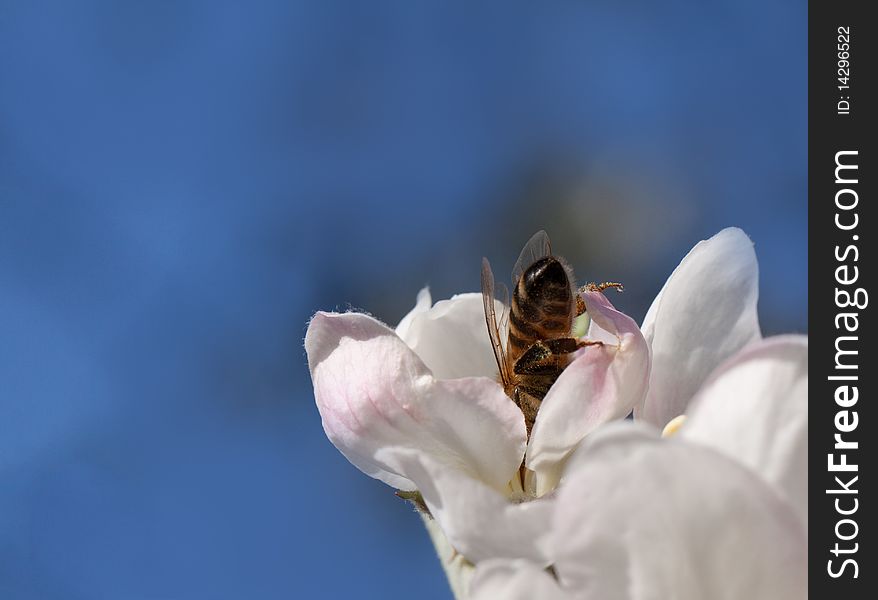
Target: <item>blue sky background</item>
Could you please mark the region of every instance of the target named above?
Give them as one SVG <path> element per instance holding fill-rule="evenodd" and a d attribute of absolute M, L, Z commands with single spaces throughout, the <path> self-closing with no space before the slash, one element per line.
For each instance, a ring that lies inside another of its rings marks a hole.
<path fill-rule="evenodd" d="M 316 309 L 359 307 L 395 324 L 427 283 L 437 299 L 477 288 L 480 257 L 489 256 L 498 273 L 507 273 L 528 235 L 543 227 L 583 280 L 621 279 L 628 291 L 612 300 L 639 320 L 672 268 L 694 243 L 729 225 L 741 226 L 754 239 L 761 266 L 761 317 L 765 333 L 807 331 L 806 3 L 789 1 L 633 2 L 392 3 L 44 2 L 0 2 L 0 598 L 20 599 L 447 598 L 451 596 L 420 521 L 387 487 L 359 473 L 326 441 L 313 400 L 302 343 L 307 320 Z"/>

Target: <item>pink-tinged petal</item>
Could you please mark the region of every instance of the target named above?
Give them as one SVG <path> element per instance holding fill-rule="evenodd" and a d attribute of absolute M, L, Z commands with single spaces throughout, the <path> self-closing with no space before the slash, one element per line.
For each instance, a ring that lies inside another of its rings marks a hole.
<path fill-rule="evenodd" d="M 582 295 L 592 321 L 591 332 L 599 329 L 605 332 L 603 345 L 586 347 L 563 372 L 546 396 L 538 412 L 527 451 L 527 466 L 541 475 L 549 475 L 587 435 L 604 422 L 625 417 L 643 400 L 649 375 L 649 350 L 638 326 L 630 317 L 616 310 L 605 296 L 598 292 L 588 292 Z"/>
<path fill-rule="evenodd" d="M 467 293 L 457 295 L 448 300 L 443 300 L 426 310 L 416 309 L 403 320 L 397 330 L 400 337 L 411 347 L 438 379 L 446 379 L 477 376 L 494 378 L 498 371 L 488 333 L 481 293 Z M 418 307 L 424 299 L 419 294 Z"/>
<path fill-rule="evenodd" d="M 468 599 L 475 600 L 573 600 L 577 597 L 562 589 L 554 578 L 546 569 L 527 561 L 511 561 L 494 559 L 479 564 L 470 584 Z"/>
<path fill-rule="evenodd" d="M 379 450 L 390 448 L 422 451 L 444 464 L 467 470 L 497 489 L 503 489 L 518 468 L 524 453 L 526 434 L 522 414 L 497 384 L 487 378 L 470 378 L 444 381 L 436 380 L 415 353 L 386 326 L 368 315 L 353 313 L 317 313 L 310 323 L 305 342 L 317 403 L 328 438 L 351 462 L 365 473 L 400 489 L 415 489 L 409 476 L 378 458 Z"/>
<path fill-rule="evenodd" d="M 743 347 L 761 337 L 756 309 L 758 294 L 758 265 L 751 240 L 740 229 L 728 228 L 709 239 L 698 243 L 680 263 L 654 301 L 642 325 L 644 335 L 651 348 L 652 368 L 647 396 L 644 406 L 635 410 L 635 417 L 647 421 L 660 428 L 673 418 L 684 412 L 689 401 L 716 367 Z"/>
<path fill-rule="evenodd" d="M 551 548 L 561 586 L 581 593 L 585 598 L 644 600 L 673 598 L 679 600 L 738 600 L 742 599 L 797 600 L 807 597 L 807 539 L 803 528 L 787 504 L 759 477 L 735 461 L 709 449 L 677 439 L 662 440 L 651 427 L 628 422 L 609 425 L 590 436 L 570 462 L 570 475 L 565 477 L 557 499 Z"/>
<path fill-rule="evenodd" d="M 728 361 L 714 373 L 690 405 L 688 418 L 678 434 L 684 439 L 711 447 L 741 462 L 763 476 L 795 509 L 803 524 L 807 527 L 808 415 L 808 342 L 806 336 L 777 336 L 748 346 Z"/>
<path fill-rule="evenodd" d="M 399 470 L 405 472 L 416 485 L 436 521 L 453 547 L 468 560 L 474 563 L 493 558 L 526 559 L 544 566 L 548 564 L 546 547 L 553 507 L 553 499 L 547 498 L 520 503 L 511 502 L 509 498 L 463 470 L 444 465 L 425 454 L 388 448 L 380 454 L 386 463 L 399 465 Z"/>

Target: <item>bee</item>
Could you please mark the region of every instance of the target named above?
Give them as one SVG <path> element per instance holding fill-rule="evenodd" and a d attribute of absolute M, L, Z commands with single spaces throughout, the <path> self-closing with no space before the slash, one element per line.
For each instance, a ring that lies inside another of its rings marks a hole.
<path fill-rule="evenodd" d="M 602 342 L 579 340 L 571 335 L 574 319 L 586 312 L 585 304 L 576 290 L 572 270 L 563 259 L 552 254 L 549 238 L 545 231 L 539 231 L 525 244 L 512 272 L 513 291 L 511 302 L 507 301 L 508 292 L 501 283 L 503 309 L 498 323 L 496 312 L 494 277 L 487 257 L 482 259 L 481 288 L 487 327 L 499 371 L 498 379 L 505 392 L 522 411 L 529 436 L 542 400 L 571 360 L 571 354 L 581 348 Z M 589 284 L 580 290 L 602 290 L 609 287 L 622 288 L 619 283 L 607 282 L 600 284 Z M 506 344 L 501 341 L 501 329 L 507 332 Z"/>

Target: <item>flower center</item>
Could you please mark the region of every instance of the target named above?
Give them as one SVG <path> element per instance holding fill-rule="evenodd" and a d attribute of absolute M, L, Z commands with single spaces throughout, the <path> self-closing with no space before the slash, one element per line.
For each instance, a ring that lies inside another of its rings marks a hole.
<path fill-rule="evenodd" d="M 535 472 L 522 465 L 516 474 L 510 481 L 508 485 L 508 496 L 510 500 L 515 503 L 520 503 L 536 499 L 538 497 L 536 476 Z"/>

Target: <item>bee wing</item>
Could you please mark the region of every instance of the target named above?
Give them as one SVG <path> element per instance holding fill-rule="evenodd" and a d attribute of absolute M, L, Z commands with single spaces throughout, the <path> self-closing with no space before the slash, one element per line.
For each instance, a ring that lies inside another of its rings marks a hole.
<path fill-rule="evenodd" d="M 495 291 L 495 300 L 499 300 L 503 306 L 501 315 L 498 320 L 498 329 L 501 340 L 508 340 L 510 307 L 509 296 L 509 292 L 507 286 L 502 283 L 497 283 L 497 288 Z M 507 371 L 511 368 L 509 364 L 509 358 L 504 346 L 503 358 Z M 504 383 L 507 381 L 504 378 Z"/>
<path fill-rule="evenodd" d="M 499 371 L 504 386 L 510 381 L 507 370 L 506 353 L 500 335 L 496 313 L 494 278 L 488 259 L 483 257 L 481 276 L 481 289 L 488 332 Z M 508 305 L 504 298 L 502 320 L 508 317 Z M 501 290 L 506 290 L 504 285 Z"/>
<path fill-rule="evenodd" d="M 517 285 L 524 271 L 540 258 L 551 255 L 551 247 L 549 238 L 547 234 L 544 230 L 540 230 L 531 237 L 522 250 L 512 272 L 512 280 L 513 286 Z"/>
<path fill-rule="evenodd" d="M 497 288 L 495 290 L 495 300 L 499 300 L 503 306 L 502 313 L 498 321 L 498 327 L 501 339 L 506 339 L 508 335 L 508 325 L 510 309 L 509 294 L 507 286 L 501 282 L 496 284 Z"/>

